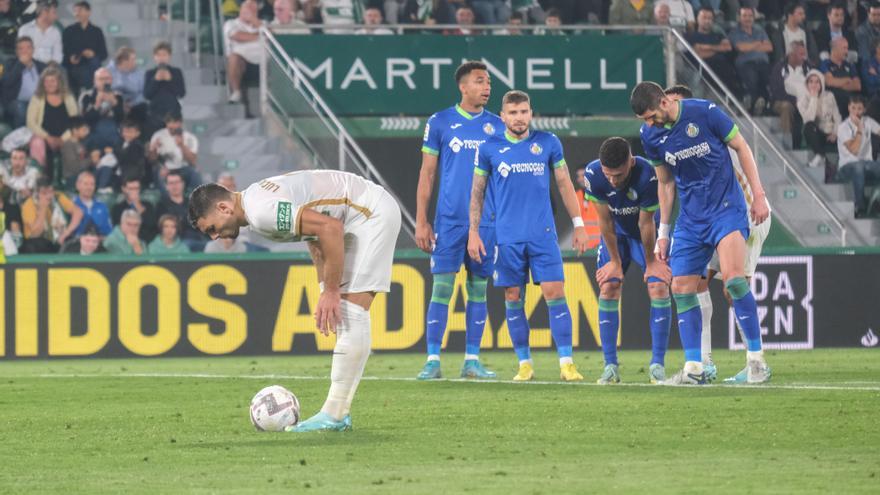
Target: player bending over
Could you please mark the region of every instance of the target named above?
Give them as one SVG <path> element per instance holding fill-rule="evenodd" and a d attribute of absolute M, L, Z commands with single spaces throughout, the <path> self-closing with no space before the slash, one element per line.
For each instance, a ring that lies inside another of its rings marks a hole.
<path fill-rule="evenodd" d="M 754 195 L 750 211 L 754 224 L 759 225 L 766 220 L 769 210 L 751 150 L 730 118 L 713 102 L 695 99 L 676 101 L 667 97 L 659 85 L 647 81 L 638 84 L 631 94 L 631 105 L 635 114 L 646 123 L 639 129 L 646 156 L 656 168 L 661 219 L 655 252 L 661 260 L 669 259 L 673 278 L 672 286 L 685 362 L 683 369 L 664 383 L 677 384 L 705 384 L 706 378 L 701 357 L 702 318 L 697 295 L 700 279 L 714 251 L 718 251 L 721 272 L 733 301 L 734 310 L 746 336 L 749 383 L 760 383 L 769 380 L 769 370 L 762 352 L 756 302 L 745 278 L 744 263 L 749 227 L 749 210 L 734 177 L 728 146 L 735 150 Z M 670 220 L 677 187 L 681 205 L 670 250 Z"/>
<path fill-rule="evenodd" d="M 559 139 L 552 133 L 529 129 L 532 113 L 528 94 L 514 90 L 503 95 L 501 116 L 506 128 L 504 135 L 491 138 L 479 148 L 474 174 L 470 205 L 470 222 L 468 253 L 478 263 L 487 257 L 487 249 L 480 232 L 485 190 L 489 182 L 494 189 L 497 245 L 495 251 L 494 284 L 505 289 L 508 328 L 519 363 L 519 370 L 514 380 L 521 381 L 533 379 L 534 375 L 529 346 L 529 327 L 524 309 L 522 288 L 528 281 L 529 272 L 534 283 L 539 283 L 548 307 L 551 333 L 556 344 L 562 379 L 568 381 L 584 379 L 572 361 L 572 318 L 565 299 L 563 265 L 550 201 L 548 171 L 552 170 L 567 211 L 574 224 L 573 245 L 580 255 L 586 248 L 587 238 L 577 199 Z"/>
<path fill-rule="evenodd" d="M 711 352 L 711 323 L 713 308 L 709 290 L 709 281 L 720 276 L 720 268 L 719 257 L 716 250 L 707 268 L 707 276 L 701 279 L 698 290 L 698 297 L 702 315 L 701 354 L 707 381 L 714 381 L 717 377 L 717 369 L 712 359 Z M 750 283 L 756 269 L 757 264 L 761 254 L 763 244 L 769 234 L 771 224 L 772 214 L 768 214 L 767 220 L 756 226 L 750 217 L 749 226 L 749 236 L 746 242 L 746 256 L 744 262 L 744 272 L 746 280 Z M 736 153 L 730 150 L 730 154 L 736 180 L 742 190 L 746 203 L 750 208 L 753 201 L 753 195 Z M 666 89 L 665 93 L 672 99 L 677 100 L 692 98 L 693 94 L 687 86 L 677 85 Z M 747 366 L 734 376 L 724 380 L 725 383 L 745 383 L 749 375 Z M 736 326 L 744 343 L 746 339 L 738 319 L 735 319 Z M 728 303 L 732 305 L 732 299 L 726 287 L 723 292 Z"/>
<path fill-rule="evenodd" d="M 371 331 L 369 310 L 376 292 L 389 292 L 394 249 L 400 228 L 401 214 L 396 200 L 381 187 L 354 174 L 328 170 L 307 170 L 268 178 L 252 185 L 240 193 L 231 192 L 217 184 L 205 184 L 193 190 L 189 205 L 189 217 L 193 226 L 213 239 L 237 237 L 241 227 L 249 226 L 251 231 L 278 242 L 297 242 L 304 236 L 318 236 L 308 246 L 317 270 L 321 291 L 315 313 L 317 327 L 325 336 L 335 331 L 337 338 L 332 360 L 330 391 L 320 412 L 288 430 L 298 432 L 325 430 L 343 431 L 352 429 L 350 407 L 370 352 Z"/>
<path fill-rule="evenodd" d="M 466 292 L 466 351 L 461 376 L 465 378 L 495 378 L 495 373 L 484 369 L 479 360 L 480 345 L 487 319 L 486 294 L 488 278 L 492 271 L 492 259 L 475 262 L 467 256 L 468 207 L 473 174 L 473 164 L 476 148 L 490 137 L 502 131 L 503 123 L 499 117 L 485 109 L 491 90 L 490 78 L 485 63 L 468 60 L 457 69 L 455 76 L 461 95 L 460 103 L 435 114 L 427 121 L 422 149 L 422 162 L 417 192 L 416 241 L 419 248 L 431 255 L 431 271 L 433 275 L 432 295 L 426 318 L 427 361 L 418 376 L 420 380 L 441 378 L 440 355 L 456 275 L 463 262 L 467 271 Z M 490 250 L 494 248 L 494 206 L 491 188 L 487 195 L 480 231 Z M 440 183 L 433 230 L 426 217 L 439 162 Z"/>
<path fill-rule="evenodd" d="M 671 316 L 671 303 L 668 285 L 671 277 L 669 265 L 656 259 L 653 252 L 656 240 L 656 214 L 659 207 L 657 192 L 657 178 L 652 166 L 645 158 L 633 156 L 628 142 L 622 137 L 610 137 L 601 144 L 598 159 L 588 164 L 585 170 L 585 197 L 595 203 L 600 225 L 601 237 L 598 253 L 596 278 L 600 288 L 599 311 L 599 326 L 601 343 L 605 359 L 605 368 L 597 384 L 620 383 L 617 353 L 619 318 L 618 308 L 624 275 L 632 260 L 642 268 L 651 302 L 649 323 L 652 339 L 652 356 L 649 368 L 649 378 L 652 383 L 662 382 L 665 378 L 664 358 L 668 345 Z"/>

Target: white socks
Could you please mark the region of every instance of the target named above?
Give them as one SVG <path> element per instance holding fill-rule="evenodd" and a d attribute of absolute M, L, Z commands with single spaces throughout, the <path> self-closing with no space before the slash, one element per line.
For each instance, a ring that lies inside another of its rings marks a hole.
<path fill-rule="evenodd" d="M 702 318 L 701 348 L 702 364 L 708 364 L 712 362 L 711 357 L 711 321 L 713 310 L 711 298 L 709 290 L 698 293 L 697 296 L 699 302 Z"/>
<path fill-rule="evenodd" d="M 340 421 L 349 412 L 353 398 L 364 371 L 365 365 L 370 353 L 371 337 L 370 312 L 355 304 L 343 299 L 341 303 L 341 321 L 337 328 L 337 340 L 333 353 L 331 372 L 331 384 L 328 396 L 321 411 Z"/>

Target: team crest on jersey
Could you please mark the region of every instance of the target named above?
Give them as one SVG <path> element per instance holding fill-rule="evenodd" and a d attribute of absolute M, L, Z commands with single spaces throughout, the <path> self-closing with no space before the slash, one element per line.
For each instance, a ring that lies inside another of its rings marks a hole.
<path fill-rule="evenodd" d="M 530 148 L 531 153 L 534 155 L 539 155 L 542 153 L 543 149 L 538 143 L 533 143 L 531 147 Z"/>
<path fill-rule="evenodd" d="M 690 138 L 694 138 L 698 136 L 699 132 L 699 127 L 693 123 L 689 123 L 686 129 L 686 133 Z"/>
<path fill-rule="evenodd" d="M 495 134 L 495 130 L 494 126 L 490 123 L 485 123 L 483 127 L 483 130 L 485 134 L 490 135 L 490 136 Z"/>
<path fill-rule="evenodd" d="M 636 191 L 634 189 L 630 188 L 627 192 L 626 194 L 628 199 L 632 201 L 636 201 L 638 199 L 638 195 Z"/>
<path fill-rule="evenodd" d="M 508 164 L 505 162 L 501 162 L 501 163 L 498 167 L 498 171 L 501 176 L 505 178 L 507 177 L 510 172 L 512 167 Z"/>

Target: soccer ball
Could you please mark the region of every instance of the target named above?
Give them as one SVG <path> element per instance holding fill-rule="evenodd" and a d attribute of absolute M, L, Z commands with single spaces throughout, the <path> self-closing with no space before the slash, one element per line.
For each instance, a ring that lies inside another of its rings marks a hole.
<path fill-rule="evenodd" d="M 300 418 L 300 405 L 296 396 L 282 386 L 274 385 L 262 389 L 252 399 L 250 407 L 250 421 L 258 431 L 282 431 L 287 427 L 296 425 Z"/>

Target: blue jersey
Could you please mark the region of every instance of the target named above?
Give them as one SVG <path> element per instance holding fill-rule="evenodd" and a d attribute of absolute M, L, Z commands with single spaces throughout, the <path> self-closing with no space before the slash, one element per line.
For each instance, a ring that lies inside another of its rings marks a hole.
<path fill-rule="evenodd" d="M 642 125 L 640 132 L 646 158 L 654 165 L 667 165 L 674 176 L 679 194 L 681 207 L 678 221 L 694 225 L 711 223 L 714 218 L 735 210 L 747 211 L 742 191 L 736 180 L 727 144 L 739 131 L 733 121 L 714 102 L 698 99 L 686 99 L 679 103 L 679 115 L 675 122 L 662 127 Z"/>
<path fill-rule="evenodd" d="M 616 190 L 607 179 L 602 171 L 600 160 L 595 160 L 587 165 L 585 169 L 585 197 L 594 202 L 608 205 L 615 227 L 615 233 L 636 239 L 640 239 L 639 219 L 640 211 L 657 211 L 659 207 L 657 188 L 657 177 L 649 161 L 637 155 L 626 186 Z"/>
<path fill-rule="evenodd" d="M 441 226 L 469 225 L 469 207 L 473 176 L 473 166 L 476 152 L 480 145 L 494 135 L 503 133 L 504 125 L 499 117 L 486 110 L 474 116 L 462 109 L 459 104 L 432 115 L 426 124 L 423 141 L 422 152 L 439 156 L 440 182 L 435 218 L 435 231 Z M 494 224 L 494 195 L 492 189 L 487 189 L 485 198 L 481 225 L 490 226 Z"/>
<path fill-rule="evenodd" d="M 549 235 L 556 239 L 555 223 L 551 207 L 548 175 L 552 170 L 566 165 L 561 143 L 553 133 L 531 130 L 529 136 L 522 140 L 517 140 L 506 133 L 502 136 L 495 136 L 482 145 L 479 150 L 474 173 L 489 176 L 488 185 L 494 187 L 496 216 L 496 240 L 499 245 L 539 240 Z"/>

